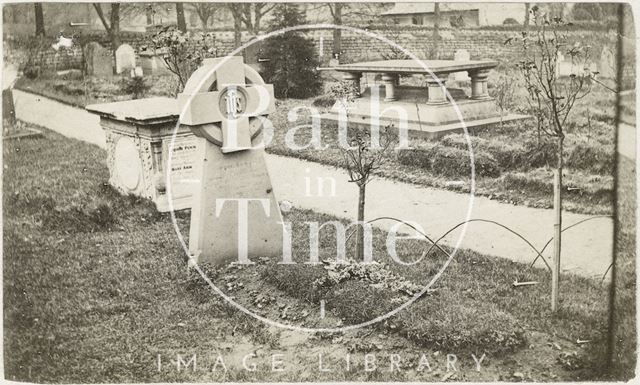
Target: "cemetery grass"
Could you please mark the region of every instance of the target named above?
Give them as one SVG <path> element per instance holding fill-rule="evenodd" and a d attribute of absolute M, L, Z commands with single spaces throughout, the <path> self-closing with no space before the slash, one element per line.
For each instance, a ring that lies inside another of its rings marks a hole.
<path fill-rule="evenodd" d="M 85 77 L 74 72 L 69 74 L 60 76 L 53 74 L 45 74 L 35 79 L 30 79 L 25 76 L 20 77 L 14 86 L 18 89 L 37 94 L 77 107 L 82 108 L 90 104 L 129 100 L 133 99 L 134 95 L 125 90 L 129 77 L 125 75 L 119 75 L 107 78 L 89 76 Z M 144 82 L 150 88 L 144 93 L 149 96 L 175 96 L 177 82 L 173 77 L 152 75 L 144 77 Z"/>
<path fill-rule="evenodd" d="M 314 335 L 284 332 L 250 318 L 211 293 L 198 276 L 186 272 L 184 260 L 167 214 L 158 214 L 149 201 L 119 195 L 109 187 L 104 151 L 43 129 L 46 138 L 4 142 L 4 337 L 6 378 L 41 382 L 226 381 L 359 380 L 538 380 L 594 378 L 602 352 L 591 353 L 590 346 L 599 346 L 606 321 L 606 287 L 587 279 L 570 275 L 563 276 L 562 311 L 555 317 L 548 313 L 548 274 L 542 269 L 527 270 L 525 265 L 462 250 L 426 296 L 387 321 L 353 332 Z M 442 264 L 443 256 L 433 251 L 419 267 L 408 269 L 383 259 L 384 237 L 376 231 L 373 249 L 384 267 L 345 274 L 339 282 L 333 281 L 326 266 L 274 265 L 275 261 L 261 260 L 252 268 L 209 269 L 212 278 L 240 303 L 273 320 L 312 327 L 330 327 L 361 322 L 389 310 L 408 298 L 404 291 L 424 284 Z M 283 352 L 295 358 L 295 369 L 284 373 L 231 371 L 175 371 L 169 362 L 179 354 L 235 354 L 255 350 L 261 355 Z M 317 353 L 327 353 L 326 365 L 340 365 L 342 353 L 374 352 L 381 357 L 395 352 L 416 360 L 406 372 L 317 372 Z M 475 372 L 473 361 L 466 363 L 471 369 L 449 375 L 437 359 L 449 353 L 481 355 L 487 353 L 486 370 Z M 308 231 L 294 232 L 294 258 L 299 261 L 308 260 Z M 295 223 L 336 219 L 308 211 L 295 210 L 285 218 Z M 335 234 L 322 232 L 320 259 L 335 257 Z M 400 242 L 399 254 L 406 259 L 414 258 L 426 245 L 421 241 Z M 420 352 L 429 352 L 434 370 L 428 374 L 416 372 L 415 365 Z M 178 212 L 177 221 L 184 234 L 188 233 L 189 214 Z M 514 289 L 511 285 L 515 279 L 540 281 L 538 285 Z M 317 315 L 319 298 L 327 300 L 327 317 L 319 321 Z M 156 370 L 158 353 L 166 362 L 161 371 Z M 576 345 L 576 339 L 591 340 L 592 345 Z M 626 323 L 624 333 L 632 333 L 633 323 Z"/>

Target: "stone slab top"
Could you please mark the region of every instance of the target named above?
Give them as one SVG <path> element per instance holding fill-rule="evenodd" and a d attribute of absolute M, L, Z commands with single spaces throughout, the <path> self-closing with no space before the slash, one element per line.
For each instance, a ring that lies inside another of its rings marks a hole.
<path fill-rule="evenodd" d="M 163 123 L 172 121 L 176 121 L 180 113 L 180 106 L 177 99 L 165 97 L 155 97 L 150 98 L 89 105 L 85 107 L 86 110 L 102 117 L 114 119 L 120 121 L 125 121 L 139 123 Z"/>
<path fill-rule="evenodd" d="M 496 61 L 485 60 L 467 61 L 443 60 L 425 60 L 421 62 L 411 59 L 406 60 L 387 60 L 363 62 L 339 65 L 332 68 L 337 71 L 346 72 L 371 72 L 382 73 L 405 74 L 429 74 L 429 71 L 425 70 L 422 63 L 435 74 L 442 74 L 465 71 L 480 70 L 487 70 L 496 67 L 499 63 Z"/>

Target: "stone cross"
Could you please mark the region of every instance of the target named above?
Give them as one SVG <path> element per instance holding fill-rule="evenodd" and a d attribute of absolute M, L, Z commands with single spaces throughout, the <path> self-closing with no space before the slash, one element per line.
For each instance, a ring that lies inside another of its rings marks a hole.
<path fill-rule="evenodd" d="M 273 87 L 265 84 L 257 72 L 243 62 L 242 57 L 235 56 L 226 58 L 207 59 L 188 81 L 183 92 L 177 97 L 181 107 L 180 124 L 189 127 L 196 136 L 202 138 L 197 162 L 202 162 L 199 178 L 199 186 L 194 193 L 192 208 L 189 244 L 190 253 L 195 256 L 197 262 L 211 262 L 218 265 L 229 262 L 252 263 L 251 258 L 256 256 L 281 258 L 284 229 L 281 215 L 266 166 L 261 133 L 267 114 L 274 111 Z"/>
<path fill-rule="evenodd" d="M 179 97 L 180 103 L 186 107 L 181 117 L 181 123 L 192 126 L 207 124 L 215 124 L 220 125 L 222 131 L 206 129 L 196 130 L 195 134 L 221 146 L 223 153 L 241 151 L 251 147 L 252 131 L 249 119 L 269 114 L 274 111 L 273 86 L 257 83 L 246 85 L 245 80 L 245 66 L 240 57 L 231 57 L 221 66 L 219 60 L 207 60 L 205 65 L 194 73 L 185 86 L 185 90 Z M 256 81 L 255 76 L 259 76 L 254 70 L 250 69 L 252 77 L 251 81 Z M 209 73 L 217 65 L 219 66 L 214 73 Z"/>

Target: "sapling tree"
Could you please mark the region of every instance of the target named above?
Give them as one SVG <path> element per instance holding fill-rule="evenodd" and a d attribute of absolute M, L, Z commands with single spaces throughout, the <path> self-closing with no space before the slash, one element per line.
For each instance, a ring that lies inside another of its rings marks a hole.
<path fill-rule="evenodd" d="M 216 52 L 215 45 L 216 41 L 213 33 L 189 32 L 184 33 L 172 26 L 164 28 L 150 38 L 151 45 L 161 56 L 165 65 L 178 79 L 178 92 L 182 91 L 192 73 L 200 66 L 204 58 L 211 57 L 215 57 Z"/>
<path fill-rule="evenodd" d="M 519 62 L 518 67 L 523 77 L 530 104 L 533 108 L 538 130 L 548 136 L 555 139 L 557 161 L 554 179 L 554 209 L 555 213 L 554 230 L 554 256 L 552 276 L 552 311 L 556 311 L 558 307 L 559 274 L 560 268 L 561 242 L 562 207 L 563 146 L 565 138 L 565 123 L 575 103 L 590 92 L 593 75 L 587 67 L 587 61 L 589 57 L 589 47 L 578 42 L 572 45 L 568 44 L 568 37 L 562 28 L 567 24 L 559 17 L 551 17 L 541 11 L 536 5 L 531 10 L 531 29 L 522 33 L 522 46 L 523 60 Z M 558 61 L 561 54 L 570 56 L 573 69 L 568 77 L 560 78 L 558 72 Z"/>
<path fill-rule="evenodd" d="M 375 171 L 379 169 L 386 159 L 385 155 L 392 149 L 392 145 L 396 142 L 396 136 L 390 127 L 386 127 L 382 132 L 374 133 L 373 139 L 370 130 L 358 130 L 350 139 L 350 146 L 345 148 L 340 146 L 344 161 L 344 165 L 347 170 L 349 177 L 349 182 L 355 183 L 358 187 L 359 191 L 357 217 L 356 250 L 356 260 L 360 261 L 364 261 L 364 224 L 365 208 L 366 186 L 370 181 L 374 175 Z"/>
<path fill-rule="evenodd" d="M 500 122 L 501 128 L 503 125 L 503 120 L 505 112 L 514 106 L 515 88 L 513 81 L 509 75 L 500 75 L 497 80 L 495 88 L 493 89 L 491 93 L 495 100 L 497 105 L 500 110 Z"/>

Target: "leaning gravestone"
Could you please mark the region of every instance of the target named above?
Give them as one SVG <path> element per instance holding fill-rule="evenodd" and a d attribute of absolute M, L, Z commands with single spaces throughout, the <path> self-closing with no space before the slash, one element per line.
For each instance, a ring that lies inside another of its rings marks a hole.
<path fill-rule="evenodd" d="M 119 74 L 126 70 L 130 70 L 136 67 L 136 63 L 135 52 L 131 46 L 127 44 L 121 44 L 117 49 L 115 53 L 116 63 L 116 73 Z"/>
<path fill-rule="evenodd" d="M 217 265 L 233 261 L 247 263 L 252 256 L 282 257 L 282 245 L 284 229 L 281 215 L 266 166 L 262 141 L 263 118 L 275 109 L 273 87 L 265 84 L 259 74 L 238 56 L 205 60 L 204 65 L 191 76 L 178 100 L 182 107 L 180 125 L 190 127 L 195 135 L 206 139 L 196 161 L 200 163 L 199 172 L 200 187 L 194 193 L 191 216 L 189 250 L 198 262 L 211 262 Z"/>

